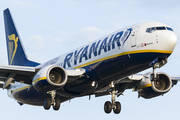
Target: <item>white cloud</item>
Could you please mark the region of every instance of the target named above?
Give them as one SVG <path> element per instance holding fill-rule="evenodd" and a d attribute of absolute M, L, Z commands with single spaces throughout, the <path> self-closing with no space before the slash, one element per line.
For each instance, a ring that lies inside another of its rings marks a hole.
<path fill-rule="evenodd" d="M 56 46 L 60 48 L 65 51 L 67 50 L 68 51 L 81 46 L 82 45 L 83 45 L 89 42 L 97 39 L 101 37 L 106 34 L 104 31 L 98 28 L 94 27 L 85 27 L 87 28 L 82 28 L 77 31 L 78 32 L 73 32 L 59 31 L 56 33 L 51 34 L 51 35 L 46 37 L 46 42 L 45 44 L 51 45 L 54 44 L 56 45 L 52 45 L 55 47 Z M 47 39 L 48 39 L 50 40 L 47 41 Z"/>
<path fill-rule="evenodd" d="M 61 31 L 59 31 L 56 33 L 52 34 L 49 36 L 47 37 L 50 38 L 51 38 L 53 42 L 60 44 L 61 44 L 67 39 L 67 35 L 68 37 L 70 33 L 65 31 L 59 30 Z"/>
<path fill-rule="evenodd" d="M 105 32 L 98 28 L 94 27 L 85 27 L 87 28 L 82 28 L 78 30 L 78 31 L 74 33 L 70 33 L 69 36 L 66 37 L 64 43 L 63 41 L 63 45 L 66 45 L 70 47 L 71 49 L 76 48 L 88 43 L 89 42 L 97 39 L 103 36 L 104 34 L 105 36 Z M 71 44 L 69 44 L 70 42 L 71 40 Z"/>
<path fill-rule="evenodd" d="M 20 7 L 18 6 L 23 7 L 27 7 L 25 8 L 29 7 L 27 8 L 33 8 L 37 5 L 30 3 L 32 2 L 24 1 L 14 1 L 11 3 L 12 5 L 18 7 L 16 6 Z"/>
<path fill-rule="evenodd" d="M 39 35 L 34 35 L 28 38 L 28 39 L 33 45 L 35 47 L 38 49 L 40 49 L 44 47 L 43 40 L 43 36 Z"/>
<path fill-rule="evenodd" d="M 85 38 L 89 41 L 91 41 L 97 39 L 98 37 L 102 37 L 99 35 L 102 35 L 104 33 L 103 30 L 100 29 L 95 27 L 85 27 L 87 28 L 83 28 L 78 31 L 77 35 L 83 36 Z"/>

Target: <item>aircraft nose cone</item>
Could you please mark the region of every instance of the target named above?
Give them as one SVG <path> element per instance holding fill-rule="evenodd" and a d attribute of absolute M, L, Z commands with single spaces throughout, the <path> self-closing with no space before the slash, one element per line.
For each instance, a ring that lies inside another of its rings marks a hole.
<path fill-rule="evenodd" d="M 168 33 L 163 35 L 161 39 L 163 49 L 169 51 L 173 51 L 177 42 L 177 37 L 174 32 L 170 32 Z"/>

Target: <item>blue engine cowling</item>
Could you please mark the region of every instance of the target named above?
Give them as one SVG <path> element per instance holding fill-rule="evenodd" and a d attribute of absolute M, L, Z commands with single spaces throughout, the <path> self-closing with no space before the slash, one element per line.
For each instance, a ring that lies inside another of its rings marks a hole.
<path fill-rule="evenodd" d="M 138 89 L 138 93 L 139 95 L 137 96 L 142 97 L 147 99 L 151 98 L 156 97 L 160 95 L 162 95 L 166 93 L 170 90 L 172 86 L 172 82 L 170 78 L 167 74 L 163 73 L 160 73 L 160 72 L 156 74 L 157 78 L 157 81 L 155 81 L 151 80 L 151 75 L 152 77 L 151 73 L 149 76 L 143 77 L 143 78 L 140 83 Z"/>
<path fill-rule="evenodd" d="M 34 76 L 32 84 L 35 89 L 39 92 L 46 92 L 54 90 L 57 90 L 61 88 L 66 84 L 67 80 L 67 74 L 64 68 L 63 68 L 59 66 L 53 65 L 49 65 L 41 69 L 40 70 L 40 71 Z"/>

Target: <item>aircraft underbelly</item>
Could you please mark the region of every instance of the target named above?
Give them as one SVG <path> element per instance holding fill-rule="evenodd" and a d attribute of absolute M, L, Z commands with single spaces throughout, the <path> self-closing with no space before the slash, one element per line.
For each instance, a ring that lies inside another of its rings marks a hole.
<path fill-rule="evenodd" d="M 114 58 L 109 59 L 102 62 L 95 68 L 93 69 L 91 69 L 91 65 L 84 67 L 88 71 L 87 75 L 90 77 L 87 79 L 80 79 L 81 82 L 79 84 L 75 84 L 67 85 L 65 87 L 66 90 L 75 92 L 83 94 L 91 94 L 97 90 L 102 88 L 108 85 L 113 80 L 117 80 L 124 77 L 137 73 L 148 68 L 149 68 L 149 63 L 153 61 L 155 58 L 160 57 L 167 57 L 171 54 L 157 53 L 138 53 L 136 54 L 126 55 Z M 98 83 L 98 87 L 95 88 L 91 86 L 91 84 L 94 80 L 95 81 Z"/>
<path fill-rule="evenodd" d="M 17 101 L 27 104 L 39 106 L 43 106 L 43 104 L 44 98 L 48 96 L 50 94 L 45 93 L 41 93 L 35 90 L 30 90 L 32 91 L 27 92 L 27 89 L 23 89 L 25 90 L 19 91 L 14 93 L 13 96 Z M 61 102 L 63 102 L 68 100 L 71 99 L 67 97 L 63 97 L 58 95 L 57 97 L 60 98 Z"/>
<path fill-rule="evenodd" d="M 113 80 L 117 80 L 124 77 L 137 73 L 148 68 L 149 68 L 149 63 L 159 56 L 160 57 L 167 57 L 171 54 L 157 53 L 138 53 L 136 54 L 126 55 L 114 58 L 109 59 L 102 62 L 95 68 L 90 70 L 91 66 L 90 68 L 91 65 L 84 67 L 86 69 L 90 71 L 86 74 L 90 77 L 88 79 L 82 78 L 81 78 L 76 81 L 80 81 L 79 83 L 75 84 L 69 84 L 64 87 L 67 91 L 74 93 L 79 93 L 79 96 L 83 96 L 87 95 L 92 94 L 96 91 L 108 85 Z M 19 101 L 27 104 L 36 105 L 43 105 L 43 102 L 44 98 L 49 94 L 37 92 L 36 90 L 32 90 L 28 92 L 27 93 L 27 89 L 25 89 L 20 91 L 13 93 L 13 97 Z M 61 102 L 67 101 L 68 100 L 73 98 L 71 97 L 65 97 L 58 95 L 56 95 L 60 98 Z M 95 81 L 99 84 L 96 88 L 91 86 L 92 81 Z"/>

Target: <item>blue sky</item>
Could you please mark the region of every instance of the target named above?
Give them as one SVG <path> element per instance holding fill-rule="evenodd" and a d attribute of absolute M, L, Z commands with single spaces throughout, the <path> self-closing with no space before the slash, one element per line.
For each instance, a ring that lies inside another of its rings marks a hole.
<path fill-rule="evenodd" d="M 39 0 L 6 0 L 0 3 L 0 9 L 1 13 L 0 18 L 0 56 L 1 54 L 0 64 L 7 65 L 7 58 L 3 14 L 3 10 L 9 7 L 17 28 L 20 35 L 29 58 L 32 60 L 39 62 L 44 62 L 68 51 L 91 41 L 99 38 L 107 34 L 124 27 L 141 22 L 150 21 L 156 21 L 164 23 L 172 27 L 174 30 L 178 38 L 178 42 L 175 49 L 168 62 L 165 66 L 158 70 L 166 73 L 170 75 L 180 75 L 180 56 L 180 45 L 179 41 L 180 35 L 180 17 L 179 13 L 180 9 L 180 0 L 153 0 L 149 1 L 141 0 L 88 0 L 85 1 L 81 0 L 53 0 L 49 1 Z M 122 103 L 122 110 L 120 114 L 116 115 L 112 113 L 107 115 L 103 110 L 104 102 L 111 99 L 111 96 L 107 96 L 96 98 L 93 95 L 91 100 L 87 97 L 72 99 L 70 103 L 66 102 L 61 104 L 61 109 L 57 111 L 50 110 L 46 111 L 41 107 L 26 105 L 20 107 L 15 100 L 9 98 L 6 93 L 6 90 L 0 90 L 0 107 L 1 119 L 6 120 L 24 120 L 41 119 L 45 120 L 54 119 L 64 119 L 68 120 L 75 119 L 82 120 L 103 119 L 101 120 L 118 119 L 127 120 L 138 119 L 155 120 L 159 119 L 170 120 L 168 119 L 179 120 L 180 118 L 179 112 L 180 104 L 180 83 L 171 89 L 172 90 L 163 96 L 147 100 L 142 98 L 138 98 L 138 94 L 129 90 L 125 91 L 124 95 L 116 99 Z M 151 70 L 151 69 L 148 70 L 141 73 L 144 73 Z"/>

